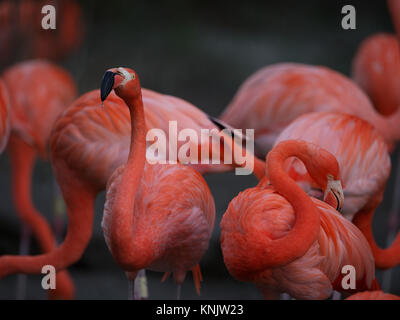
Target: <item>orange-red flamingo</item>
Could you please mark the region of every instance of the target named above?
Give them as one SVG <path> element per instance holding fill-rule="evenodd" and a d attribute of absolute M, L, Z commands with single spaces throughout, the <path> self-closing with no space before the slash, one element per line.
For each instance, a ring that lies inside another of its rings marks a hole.
<path fill-rule="evenodd" d="M 0 64 L 6 65 L 18 59 L 35 59 L 39 58 L 52 60 L 61 59 L 73 52 L 81 45 L 85 31 L 82 10 L 78 2 L 74 0 L 5 0 L 0 3 L 0 45 L 1 51 L 0 60 Z M 41 9 L 46 5 L 53 5 L 56 10 L 56 30 L 44 30 L 42 27 L 42 20 L 44 16 Z"/>
<path fill-rule="evenodd" d="M 11 160 L 13 201 L 17 212 L 24 225 L 21 241 L 21 248 L 27 247 L 29 239 L 29 234 L 31 230 L 42 252 L 48 252 L 55 248 L 56 244 L 52 230 L 46 220 L 35 208 L 31 198 L 31 183 L 35 160 L 40 155 L 43 159 L 47 159 L 47 151 L 49 138 L 52 125 L 61 112 L 71 103 L 77 93 L 74 82 L 70 75 L 63 69 L 49 62 L 38 60 L 33 60 L 17 64 L 9 68 L 4 72 L 3 77 L 10 96 L 11 110 L 11 133 L 7 149 Z M 57 290 L 50 290 L 50 298 L 72 298 L 74 294 L 74 286 L 66 271 L 57 274 Z"/>
<path fill-rule="evenodd" d="M 221 120 L 237 128 L 255 128 L 255 140 L 263 152 L 270 150 L 277 136 L 293 120 L 305 113 L 326 111 L 347 113 L 355 115 L 373 124 L 384 137 L 390 145 L 400 138 L 400 111 L 389 117 L 385 117 L 376 112 L 369 99 L 357 85 L 342 74 L 325 67 L 291 63 L 281 63 L 265 67 L 258 71 L 246 80 L 241 86 L 230 104 L 221 116 Z"/>
<path fill-rule="evenodd" d="M 382 114 L 388 116 L 396 112 L 400 103 L 400 47 L 398 38 L 394 35 L 386 33 L 379 33 L 371 36 L 364 40 L 359 47 L 353 60 L 352 71 L 352 76 L 357 83 L 368 95 L 371 99 L 375 108 Z"/>
<path fill-rule="evenodd" d="M 3 80 L 0 77 L 0 153 L 3 151 L 8 141 L 9 136 L 10 132 L 10 107 L 9 96 Z"/>
<path fill-rule="evenodd" d="M 105 189 L 107 181 L 115 170 L 126 162 L 128 158 L 131 130 L 129 111 L 123 100 L 112 92 L 103 104 L 100 99 L 100 90 L 94 90 L 78 98 L 59 118 L 54 125 L 50 139 L 50 149 L 52 166 L 66 204 L 69 223 L 66 237 L 63 242 L 58 248 L 47 254 L 34 256 L 0 256 L 0 278 L 9 274 L 20 273 L 40 273 L 43 264 L 51 264 L 58 270 L 65 268 L 80 259 L 91 237 L 95 198 L 99 192 Z M 168 133 L 168 121 L 177 121 L 178 129 L 190 128 L 195 129 L 200 137 L 200 129 L 217 129 L 216 125 L 211 121 L 207 115 L 188 102 L 178 98 L 154 92 L 150 90 L 142 89 L 147 129 L 156 128 L 161 128 Z M 255 161 L 255 174 L 261 177 L 264 172 L 264 161 Z M 219 165 L 213 166 L 203 165 L 198 169 L 205 171 L 222 170 L 229 166 Z M 208 150 L 210 146 L 207 141 L 200 147 Z"/>
<path fill-rule="evenodd" d="M 130 68 L 112 68 L 105 73 L 102 82 L 101 100 L 105 100 L 112 89 L 124 100 L 129 109 L 132 129 L 128 160 L 125 165 L 118 168 L 108 181 L 105 206 L 102 225 L 106 242 L 117 264 L 124 270 L 131 281 L 135 279 L 138 271 L 145 269 L 173 273 L 175 281 L 178 285 L 183 283 L 187 271 L 192 269 L 196 284 L 200 282 L 197 265 L 205 252 L 214 226 L 215 214 L 214 200 L 204 179 L 195 169 L 180 164 L 172 165 L 149 164 L 146 160 L 146 124 L 140 82 L 137 74 Z"/>
<path fill-rule="evenodd" d="M 374 274 L 374 263 L 372 254 L 367 241 L 358 229 L 329 205 L 317 199 L 308 196 L 285 171 L 285 161 L 291 157 L 297 157 L 304 163 L 310 175 L 322 190 L 330 190 L 339 196 L 341 189 L 339 181 L 339 165 L 334 156 L 327 151 L 311 143 L 299 140 L 290 140 L 279 143 L 267 156 L 267 172 L 268 184 L 261 183 L 256 187 L 245 190 L 232 200 L 221 222 L 221 245 L 224 261 L 231 275 L 240 281 L 254 282 L 266 298 L 275 298 L 283 291 L 298 299 L 321 299 L 328 298 L 334 289 L 346 293 L 341 284 L 343 276 L 341 272 L 344 265 L 351 265 L 356 269 L 357 290 L 373 289 L 377 286 Z"/>
<path fill-rule="evenodd" d="M 344 300 L 400 300 L 400 297 L 392 294 L 384 293 L 383 291 L 377 290 L 379 291 L 367 291 L 361 292 L 354 294 Z"/>
<path fill-rule="evenodd" d="M 359 47 L 353 60 L 352 75 L 355 80 L 365 91 L 370 97 L 374 104 L 374 107 L 381 113 L 385 115 L 391 115 L 400 110 L 400 47 L 399 43 L 400 37 L 400 5 L 399 1 L 388 0 L 387 2 L 394 26 L 397 34 L 381 33 L 375 34 L 365 39 Z M 388 233 L 386 242 L 388 246 L 395 238 L 399 224 L 399 218 L 400 204 L 399 200 L 400 188 L 400 157 L 397 161 L 397 166 L 392 206 L 388 218 Z M 389 290 L 391 275 L 390 270 L 384 274 L 383 287 L 387 290 Z"/>
<path fill-rule="evenodd" d="M 280 135 L 274 145 L 286 140 L 299 139 L 313 143 L 333 154 L 340 165 L 341 178 L 343 182 L 345 199 L 342 213 L 360 227 L 371 246 L 377 268 L 387 269 L 400 264 L 400 233 L 398 233 L 395 242 L 387 249 L 380 249 L 375 242 L 372 232 L 372 219 L 376 208 L 382 200 L 386 182 L 389 177 L 391 166 L 390 159 L 385 141 L 373 126 L 363 120 L 351 115 L 320 112 L 322 113 L 312 113 L 301 116 L 291 123 Z M 290 176 L 306 190 L 316 189 L 316 184 L 307 172 L 302 162 L 293 158 L 286 163 L 286 169 Z"/>

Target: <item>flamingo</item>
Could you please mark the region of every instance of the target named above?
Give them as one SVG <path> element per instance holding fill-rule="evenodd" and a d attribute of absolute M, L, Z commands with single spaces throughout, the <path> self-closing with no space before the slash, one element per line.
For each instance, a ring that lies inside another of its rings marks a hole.
<path fill-rule="evenodd" d="M 3 78 L 10 95 L 11 111 L 11 133 L 7 149 L 11 160 L 12 188 L 14 206 L 24 226 L 21 239 L 21 248 L 27 247 L 29 242 L 29 230 L 32 231 L 42 251 L 48 252 L 55 248 L 56 242 L 51 228 L 44 217 L 35 208 L 31 198 L 31 183 L 35 160 L 40 155 L 43 159 L 47 159 L 47 148 L 52 124 L 58 116 L 72 101 L 77 93 L 74 82 L 70 75 L 63 69 L 49 62 L 38 60 L 31 60 L 14 65 L 4 71 Z M 57 275 L 57 289 L 49 291 L 49 297 L 71 299 L 74 295 L 74 286 L 67 272 L 63 271 Z"/>
<path fill-rule="evenodd" d="M 338 163 L 332 154 L 314 144 L 300 140 L 288 140 L 280 143 L 268 153 L 266 162 L 268 183 L 261 181 L 257 187 L 245 190 L 231 201 L 221 221 L 221 246 L 226 267 L 232 276 L 240 281 L 254 282 L 266 298 L 276 298 L 280 292 L 285 292 L 298 299 L 324 299 L 329 297 L 333 289 L 346 293 L 341 284 L 342 275 L 341 271 L 344 265 L 351 265 L 356 269 L 357 290 L 373 289 L 378 286 L 374 276 L 374 260 L 367 241 L 358 229 L 328 204 L 307 195 L 286 172 L 284 164 L 287 159 L 294 156 L 300 159 L 305 165 L 310 175 L 326 195 L 331 191 L 337 198 L 342 198 Z"/>
<path fill-rule="evenodd" d="M 61 245 L 56 249 L 46 254 L 34 256 L 0 256 L 0 278 L 10 274 L 20 273 L 39 274 L 43 265 L 48 264 L 52 265 L 58 270 L 62 270 L 80 259 L 91 237 L 94 209 L 94 204 L 97 194 L 106 188 L 107 182 L 116 169 L 127 162 L 130 144 L 131 126 L 129 110 L 125 107 L 125 102 L 113 92 L 108 95 L 107 100 L 101 102 L 99 90 L 93 90 L 83 95 L 67 108 L 54 124 L 50 138 L 50 151 L 52 167 L 66 204 L 69 223 L 66 237 Z M 179 98 L 162 94 L 146 89 L 142 89 L 147 129 L 161 128 L 168 133 L 168 122 L 177 121 L 178 129 L 193 128 L 200 135 L 201 129 L 219 130 L 215 123 L 204 113 L 191 104 Z M 194 165 L 200 172 L 219 172 L 233 167 L 225 165 L 209 165 Z M 264 162 L 255 160 L 254 173 L 260 177 L 264 175 Z M 207 142 L 198 147 L 209 151 L 210 146 Z"/>
<path fill-rule="evenodd" d="M 129 280 L 135 280 L 138 270 L 147 269 L 169 273 L 173 272 L 175 281 L 179 286 L 183 283 L 187 271 L 192 269 L 197 287 L 200 280 L 198 269 L 198 263 L 208 247 L 215 220 L 215 209 L 213 197 L 203 177 L 194 169 L 180 164 L 174 165 L 147 164 L 146 159 L 146 125 L 139 76 L 130 68 L 114 68 L 107 71 L 103 77 L 101 99 L 105 100 L 112 89 L 124 100 L 130 112 L 132 130 L 128 160 L 126 164 L 116 169 L 107 184 L 105 205 L 102 224 L 106 242 L 116 262 L 127 274 Z"/>
<path fill-rule="evenodd" d="M 375 108 L 383 115 L 389 116 L 396 112 L 400 103 L 400 48 L 398 38 L 394 35 L 386 33 L 379 33 L 371 36 L 364 40 L 359 47 L 353 60 L 352 67 L 352 76 L 354 80 L 368 95 L 371 99 Z"/>
<path fill-rule="evenodd" d="M 357 85 L 345 76 L 333 70 L 320 66 L 314 66 L 292 63 L 281 63 L 265 67 L 258 71 L 246 80 L 241 86 L 232 101 L 220 117 L 221 120 L 236 128 L 255 128 L 255 141 L 264 155 L 266 151 L 270 150 L 281 131 L 293 120 L 304 113 L 315 112 L 341 112 L 355 115 L 373 124 L 383 136 L 387 143 L 391 145 L 400 138 L 400 110 L 389 117 L 385 117 L 376 112 L 369 99 Z"/>
<path fill-rule="evenodd" d="M 378 290 L 376 291 L 367 291 L 361 292 L 354 294 L 344 300 L 400 300 L 400 297 L 392 294 L 385 293 L 382 291 Z"/>
<path fill-rule="evenodd" d="M 35 59 L 39 58 L 43 59 L 60 60 L 75 51 L 82 44 L 84 33 L 84 25 L 83 21 L 82 10 L 78 2 L 74 0 L 22 0 L 18 1 L 12 0 L 5 0 L 0 3 L 0 45 L 1 51 L 0 64 L 6 65 L 17 58 L 22 59 Z M 42 9 L 46 5 L 53 5 L 56 10 L 56 30 L 43 30 L 41 22 L 43 18 Z"/>
<path fill-rule="evenodd" d="M 387 0 L 387 2 L 394 26 L 397 34 L 381 33 L 375 34 L 365 39 L 358 48 L 353 60 L 352 71 L 352 75 L 354 79 L 369 96 L 373 102 L 376 109 L 383 115 L 390 116 L 399 110 L 400 100 L 400 48 L 399 44 L 400 26 L 400 6 L 398 1 Z M 398 200 L 400 192 L 400 157 L 397 161 L 397 166 L 392 206 L 388 218 L 388 233 L 386 241 L 387 247 L 395 239 L 399 223 L 399 217 L 400 205 Z M 384 273 L 383 287 L 388 291 L 391 281 L 391 270 Z M 367 236 L 372 239 L 371 235 Z"/>
<path fill-rule="evenodd" d="M 301 116 L 291 123 L 280 135 L 274 145 L 286 140 L 299 139 L 313 143 L 333 154 L 339 163 L 341 175 L 344 186 L 345 201 L 342 212 L 347 219 L 351 220 L 360 227 L 371 246 L 377 268 L 386 269 L 394 267 L 400 263 L 400 232 L 397 236 L 395 241 L 390 248 L 382 250 L 377 245 L 372 234 L 372 219 L 376 208 L 382 201 L 385 185 L 389 177 L 391 167 L 389 154 L 384 140 L 374 127 L 365 121 L 351 115 L 320 112 L 322 113 L 312 113 Z M 309 175 L 301 162 L 297 159 L 292 159 L 287 162 L 287 170 L 293 178 L 306 190 L 310 190 L 316 185 Z"/>

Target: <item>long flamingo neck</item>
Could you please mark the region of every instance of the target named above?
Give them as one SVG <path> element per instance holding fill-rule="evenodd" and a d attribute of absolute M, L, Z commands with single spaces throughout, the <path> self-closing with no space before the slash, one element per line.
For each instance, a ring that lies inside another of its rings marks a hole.
<path fill-rule="evenodd" d="M 46 253 L 50 252 L 56 248 L 56 241 L 50 226 L 47 221 L 37 209 L 35 208 L 31 198 L 31 186 L 34 163 L 37 156 L 35 149 L 26 143 L 16 135 L 12 134 L 8 145 L 8 151 L 11 159 L 12 169 L 12 190 L 14 206 L 22 222 L 31 229 L 42 251 Z M 56 280 L 57 286 L 55 290 L 49 290 L 49 298 L 55 298 L 73 299 L 74 294 L 74 285 L 66 270 L 58 271 Z"/>
<path fill-rule="evenodd" d="M 372 204 L 356 213 L 355 217 L 353 218 L 353 222 L 362 232 L 369 243 L 375 260 L 375 264 L 377 268 L 382 269 L 389 269 L 394 267 L 400 264 L 400 232 L 398 232 L 395 238 L 390 247 L 385 249 L 381 249 L 376 243 L 374 238 L 372 226 L 374 213 L 375 213 L 376 209 L 380 203 L 383 196 L 383 194 L 379 194 L 381 195 L 377 195 Z"/>
<path fill-rule="evenodd" d="M 145 163 L 146 151 L 146 143 L 145 139 L 146 133 L 146 129 L 143 103 L 141 93 L 139 93 L 135 96 L 126 96 L 122 94 L 119 95 L 125 102 L 130 110 L 132 131 L 131 136 L 130 152 L 128 158 L 113 206 L 110 233 L 110 238 L 111 250 L 115 260 L 124 271 L 134 271 L 143 268 L 151 258 L 151 254 L 146 255 L 145 252 L 150 252 L 151 250 L 140 251 L 141 242 L 136 240 L 133 233 L 133 218 L 136 194 L 139 187 Z"/>
<path fill-rule="evenodd" d="M 287 264 L 295 259 L 304 255 L 317 238 L 320 228 L 319 212 L 315 205 L 307 194 L 297 185 L 293 179 L 289 177 L 284 168 L 284 161 L 290 157 L 295 156 L 301 159 L 308 168 L 309 164 L 309 148 L 307 143 L 295 141 L 285 141 L 274 148 L 267 156 L 267 167 L 270 181 L 275 190 L 287 200 L 293 207 L 296 217 L 296 221 L 291 231 L 285 237 L 273 240 L 268 245 L 270 253 L 267 264 L 269 267 Z"/>
<path fill-rule="evenodd" d="M 94 208 L 94 203 L 96 192 L 89 186 L 81 181 L 80 177 L 77 177 L 74 172 L 68 170 L 61 161 L 53 164 L 54 169 L 67 206 L 69 224 L 67 235 L 63 243 L 58 247 L 45 254 L 31 256 L 16 256 L 4 255 L 0 257 L 0 278 L 8 275 L 17 273 L 40 274 L 44 265 L 52 265 L 58 272 L 80 259 L 92 235 L 92 228 Z"/>

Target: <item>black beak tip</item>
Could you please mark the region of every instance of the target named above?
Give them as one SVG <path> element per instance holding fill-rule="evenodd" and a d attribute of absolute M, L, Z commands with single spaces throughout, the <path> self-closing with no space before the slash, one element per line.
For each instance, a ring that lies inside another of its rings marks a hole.
<path fill-rule="evenodd" d="M 110 71 L 106 71 L 103 76 L 101 83 L 100 91 L 101 101 L 104 102 L 112 90 L 113 89 L 115 73 L 114 73 Z"/>

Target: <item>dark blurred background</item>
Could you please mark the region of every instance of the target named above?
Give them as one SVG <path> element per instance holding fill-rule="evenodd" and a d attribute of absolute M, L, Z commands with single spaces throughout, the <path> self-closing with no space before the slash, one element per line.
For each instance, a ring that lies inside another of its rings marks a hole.
<path fill-rule="evenodd" d="M 140 74 L 143 87 L 184 98 L 213 116 L 218 116 L 230 101 L 240 84 L 257 69 L 273 63 L 289 61 L 328 66 L 345 74 L 350 75 L 352 59 L 360 42 L 372 33 L 393 31 L 385 0 L 365 1 L 326 1 L 312 0 L 302 1 L 288 0 L 255 2 L 239 1 L 177 1 L 159 2 L 116 0 L 112 1 L 80 1 L 83 8 L 86 26 L 85 38 L 81 48 L 61 62 L 75 77 L 81 94 L 98 87 L 103 73 L 107 68 L 115 66 L 131 66 Z M 228 273 L 223 263 L 219 242 L 219 222 L 230 200 L 242 190 L 255 185 L 255 178 L 226 173 L 210 175 L 206 177 L 216 202 L 216 228 L 208 250 L 200 264 L 203 272 L 204 280 L 200 298 L 196 294 L 190 274 L 182 287 L 182 299 L 262 299 L 261 295 L 253 285 L 236 281 Z M 78 299 L 127 299 L 128 288 L 125 275 L 115 264 L 105 244 L 100 225 L 104 200 L 104 193 L 98 196 L 93 238 L 82 259 L 69 269 L 76 285 L 76 295 Z M 18 252 L 20 229 L 11 201 L 10 178 L 10 168 L 7 156 L 5 152 L 0 157 L 0 254 Z M 54 190 L 54 180 L 49 163 L 39 161 L 35 167 L 33 194 L 36 207 L 50 219 L 53 210 L 51 198 Z M 392 202 L 395 170 L 395 164 L 387 186 L 384 200 L 377 212 L 374 221 L 375 234 L 379 244 L 384 246 L 387 230 L 386 218 Z M 147 271 L 150 299 L 175 299 L 176 288 L 171 279 L 160 284 L 161 274 Z M 343 30 L 341 26 L 341 7 L 346 4 L 354 4 L 357 14 L 357 30 Z M 45 299 L 47 294 L 41 289 L 41 276 L 28 276 L 27 299 Z M 0 281 L 0 299 L 15 299 L 17 276 L 10 276 Z M 400 294 L 400 267 L 393 270 L 390 293 Z M 30 252 L 38 253 L 34 242 Z M 377 277 L 381 282 L 383 273 L 378 270 Z M 398 149 L 392 159 L 400 154 Z"/>

